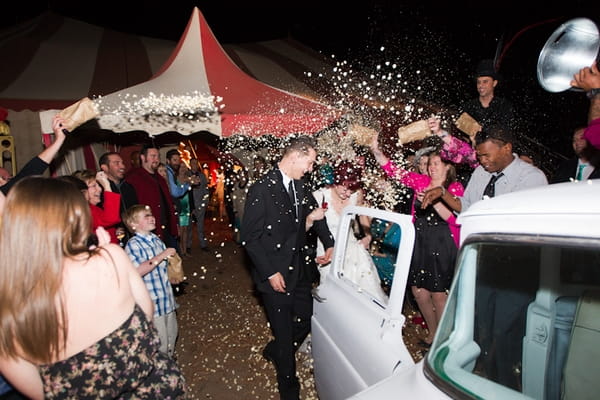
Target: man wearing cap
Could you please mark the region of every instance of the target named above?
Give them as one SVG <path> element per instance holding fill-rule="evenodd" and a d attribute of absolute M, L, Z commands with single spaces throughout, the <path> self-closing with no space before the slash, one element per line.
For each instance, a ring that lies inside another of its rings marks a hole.
<path fill-rule="evenodd" d="M 486 59 L 479 62 L 476 72 L 476 83 L 479 96 L 465 102 L 462 106 L 462 111 L 467 113 L 477 121 L 484 129 L 492 125 L 505 127 L 514 132 L 516 125 L 515 115 L 512 103 L 506 99 L 495 95 L 494 92 L 499 80 L 499 76 L 492 59 Z"/>

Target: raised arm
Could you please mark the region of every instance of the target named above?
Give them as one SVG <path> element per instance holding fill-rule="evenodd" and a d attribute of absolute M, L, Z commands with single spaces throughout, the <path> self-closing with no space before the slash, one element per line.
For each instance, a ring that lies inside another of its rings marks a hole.
<path fill-rule="evenodd" d="M 37 156 L 49 165 L 51 162 L 57 154 L 64 142 L 66 138 L 63 128 L 65 120 L 57 114 L 53 119 L 52 124 L 54 135 L 54 141 Z"/>
<path fill-rule="evenodd" d="M 379 164 L 381 166 L 387 165 L 390 161 L 388 157 L 381 151 L 378 140 L 379 134 L 375 134 L 377 135 L 374 135 L 370 146 L 371 151 L 376 160 Z"/>
<path fill-rule="evenodd" d="M 571 86 L 580 88 L 586 92 L 590 98 L 590 106 L 588 114 L 588 127 L 585 131 L 584 136 L 593 146 L 600 149 L 600 72 L 595 61 L 591 66 L 582 68 L 579 72 L 574 75 L 574 78 L 571 82 Z"/>
<path fill-rule="evenodd" d="M 47 147 L 37 156 L 28 161 L 13 178 L 0 188 L 0 191 L 6 195 L 11 188 L 20 180 L 25 177 L 35 175 L 40 175 L 44 173 L 53 159 L 59 151 L 65 140 L 65 134 L 63 131 L 63 125 L 64 119 L 57 115 L 53 120 L 53 128 L 55 135 L 55 139 L 53 143 Z"/>
<path fill-rule="evenodd" d="M 443 146 L 440 153 L 443 158 L 457 164 L 467 164 L 472 168 L 476 168 L 479 164 L 477 157 L 476 152 L 471 145 L 450 134 L 441 128 L 440 119 L 437 117 L 432 117 L 427 120 L 432 133 L 439 137 L 443 141 Z"/>

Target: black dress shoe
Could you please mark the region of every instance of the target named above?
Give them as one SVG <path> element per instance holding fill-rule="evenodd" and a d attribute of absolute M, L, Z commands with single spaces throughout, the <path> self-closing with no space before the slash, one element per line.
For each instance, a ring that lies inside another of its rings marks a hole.
<path fill-rule="evenodd" d="M 271 356 L 266 350 L 267 349 L 263 349 L 262 355 L 267 361 L 272 362 L 274 363 L 274 359 Z"/>
<path fill-rule="evenodd" d="M 265 347 L 262 352 L 262 356 L 268 361 L 274 364 L 275 364 L 275 359 L 271 352 L 271 348 L 270 346 L 272 342 L 269 342 Z"/>

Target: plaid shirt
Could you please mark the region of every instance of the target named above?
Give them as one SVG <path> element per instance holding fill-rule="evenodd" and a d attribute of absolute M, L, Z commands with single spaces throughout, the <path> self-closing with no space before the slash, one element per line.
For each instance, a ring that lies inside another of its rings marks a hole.
<path fill-rule="evenodd" d="M 143 276 L 144 281 L 152 299 L 155 305 L 154 316 L 160 316 L 175 311 L 176 305 L 172 288 L 168 278 L 167 269 L 167 261 L 162 260 L 154 269 Z M 132 262 L 136 268 L 142 263 L 152 258 L 166 249 L 164 242 L 155 234 L 151 233 L 148 235 L 135 234 L 126 244 L 125 250 Z"/>

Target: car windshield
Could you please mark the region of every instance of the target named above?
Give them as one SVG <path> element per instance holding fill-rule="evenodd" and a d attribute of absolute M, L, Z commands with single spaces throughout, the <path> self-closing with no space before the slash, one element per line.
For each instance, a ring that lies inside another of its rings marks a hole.
<path fill-rule="evenodd" d="M 426 358 L 425 373 L 439 388 L 455 397 L 500 398 L 521 398 L 528 397 L 536 399 L 589 398 L 600 390 L 600 381 L 595 364 L 600 352 L 600 241 L 581 238 L 562 239 L 555 237 L 496 235 L 479 235 L 463 245 L 457 264 L 457 271 L 434 343 Z"/>

